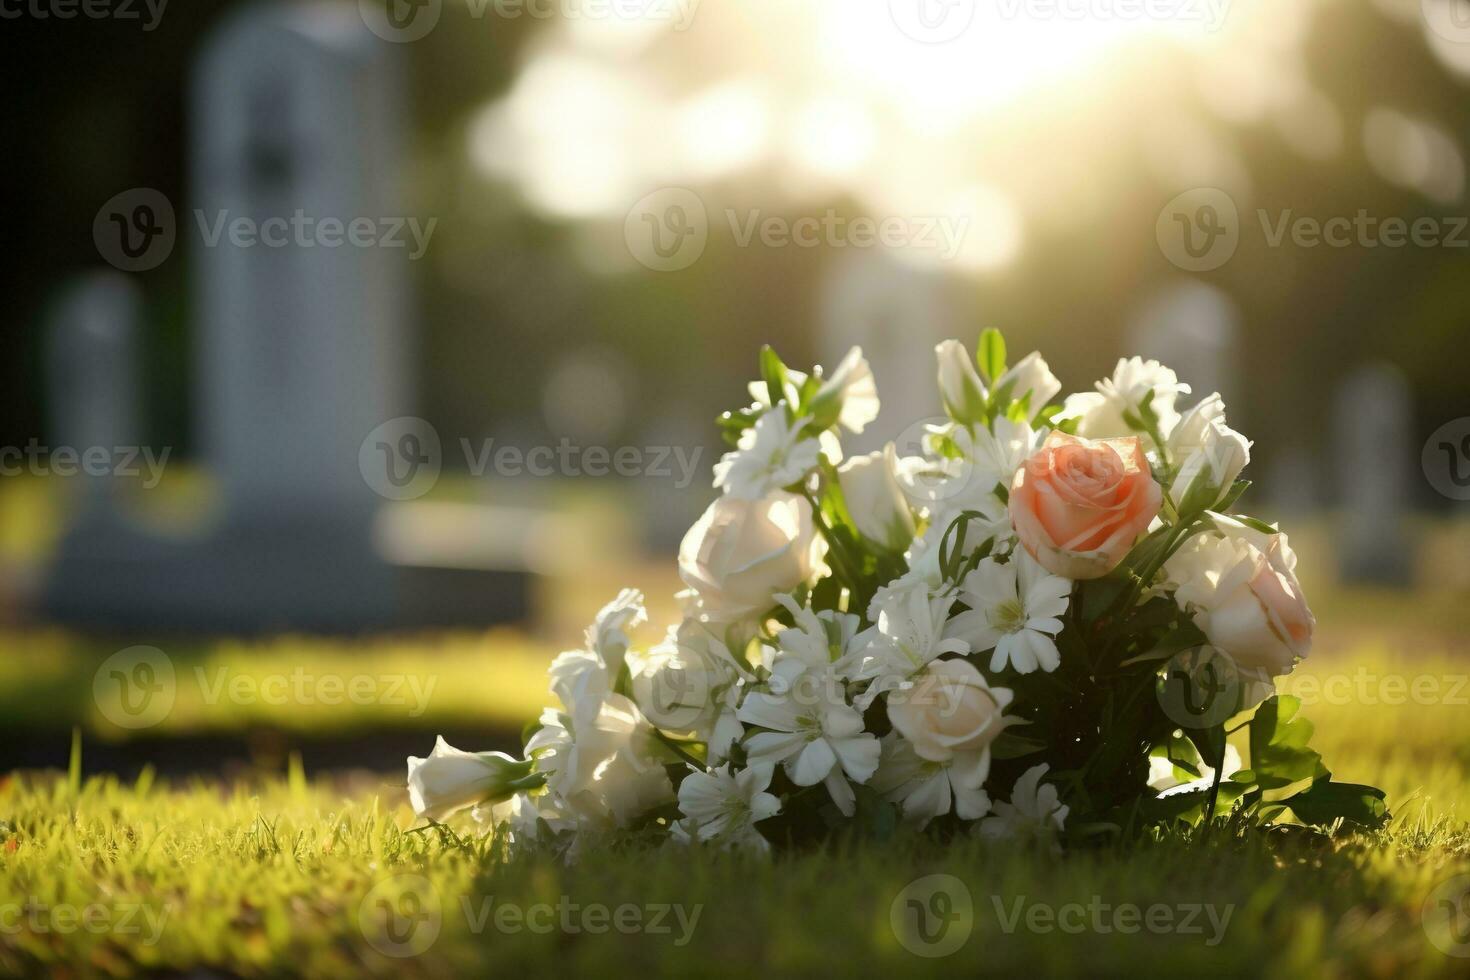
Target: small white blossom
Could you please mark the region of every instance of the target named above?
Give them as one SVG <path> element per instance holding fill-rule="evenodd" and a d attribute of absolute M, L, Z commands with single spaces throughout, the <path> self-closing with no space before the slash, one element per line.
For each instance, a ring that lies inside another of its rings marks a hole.
<path fill-rule="evenodd" d="M 768 845 L 753 825 L 779 813 L 781 809 L 780 800 L 766 791 L 773 775 L 773 766 L 754 764 L 733 774 L 729 766 L 687 775 L 680 786 L 678 795 L 680 811 L 687 817 L 676 828 L 684 835 L 730 847 L 768 850 Z"/>
<path fill-rule="evenodd" d="M 818 464 L 821 446 L 817 439 L 802 434 L 803 420 L 790 421 L 783 402 L 768 411 L 740 436 L 737 449 L 724 455 L 714 468 L 714 486 L 739 499 L 760 500 L 775 492 L 802 481 Z"/>
<path fill-rule="evenodd" d="M 989 670 L 997 672 L 1010 665 L 1023 675 L 1039 668 L 1050 673 L 1061 664 L 1054 636 L 1062 630 L 1072 585 L 1070 580 L 1048 573 L 1023 550 L 1019 548 L 1005 565 L 987 557 L 963 581 L 959 598 L 971 608 L 955 616 L 946 627 L 946 635 L 961 638 L 976 652 L 994 648 Z"/>
<path fill-rule="evenodd" d="M 860 783 L 866 782 L 878 764 L 879 748 L 876 737 L 864 731 L 861 713 L 845 702 L 841 691 L 834 688 L 832 673 L 812 670 L 794 657 L 777 663 L 773 672 L 770 692 L 753 692 L 746 697 L 738 716 L 743 723 L 768 730 L 750 736 L 745 745 L 751 763 L 783 763 L 792 781 L 803 787 L 825 780 L 838 763 L 847 776 Z"/>
<path fill-rule="evenodd" d="M 931 820 L 954 810 L 961 819 L 978 819 L 990 811 L 990 801 L 982 786 L 969 785 L 973 781 L 953 767 L 953 761 L 937 762 L 922 759 L 915 752 L 912 744 L 895 732 L 882 738 L 880 764 L 871 785 L 890 802 L 899 803 L 903 818 L 923 827 Z"/>
<path fill-rule="evenodd" d="M 871 634 L 855 679 L 873 681 L 858 703 L 864 708 L 878 695 L 894 688 L 921 672 L 930 662 L 947 653 L 966 654 L 971 648 L 965 640 L 945 635 L 945 624 L 955 600 L 953 596 L 931 597 L 926 587 L 914 587 L 906 594 L 893 595 L 879 613 L 876 632 Z"/>
<path fill-rule="evenodd" d="M 1175 407 L 1177 396 L 1191 392 L 1190 385 L 1179 382 L 1174 371 L 1156 361 L 1133 357 L 1119 360 L 1112 376 L 1096 383 L 1096 392 L 1074 394 L 1067 398 L 1059 419 L 1075 418 L 1079 420 L 1078 434 L 1089 439 L 1111 438 L 1138 434 L 1124 419 L 1125 413 L 1138 414 L 1144 398 L 1152 392 L 1150 407 L 1158 419 L 1161 433 L 1168 433 L 1178 423 L 1179 415 Z"/>
<path fill-rule="evenodd" d="M 986 839 L 1012 841 L 1023 843 L 1033 842 L 1054 851 L 1061 850 L 1055 839 L 1063 829 L 1070 808 L 1061 804 L 1055 786 L 1040 782 L 1050 766 L 1043 764 L 1031 768 L 1017 780 L 1009 802 L 995 803 L 994 814 L 981 822 L 977 829 L 980 836 Z"/>

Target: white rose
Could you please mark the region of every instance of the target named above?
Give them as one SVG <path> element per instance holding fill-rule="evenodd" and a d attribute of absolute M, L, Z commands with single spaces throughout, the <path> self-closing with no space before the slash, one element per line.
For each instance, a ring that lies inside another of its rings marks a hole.
<path fill-rule="evenodd" d="M 878 417 L 880 406 L 875 380 L 869 364 L 862 355 L 861 348 L 853 347 L 833 372 L 821 385 L 812 400 L 812 413 L 820 424 L 831 424 L 827 421 L 830 417 L 843 427 L 855 433 L 861 433 L 867 425 Z"/>
<path fill-rule="evenodd" d="M 974 790 L 982 786 L 988 774 L 991 760 L 990 747 L 1009 722 L 1002 713 L 1014 696 L 1009 689 L 991 688 L 983 675 L 968 661 L 955 659 L 932 662 L 910 687 L 889 692 L 887 710 L 894 728 L 908 741 L 921 759 L 948 764 L 957 784 Z"/>
<path fill-rule="evenodd" d="M 1260 532 L 1223 515 L 1211 515 L 1219 531 L 1200 534 L 1189 540 L 1164 566 L 1169 588 L 1174 589 L 1177 600 L 1214 646 L 1228 655 L 1238 667 L 1276 677 L 1290 672 L 1297 659 L 1308 653 L 1316 624 L 1295 574 L 1296 558 L 1283 534 Z"/>
<path fill-rule="evenodd" d="M 761 500 L 744 500 L 726 495 L 716 500 L 687 533 L 680 546 L 679 567 L 681 578 L 698 595 L 701 611 L 712 621 L 729 622 L 761 615 L 775 605 L 772 595 L 791 591 L 814 576 L 826 548 L 814 528 L 810 506 L 803 498 L 779 491 Z"/>
<path fill-rule="evenodd" d="M 658 743 L 653 729 L 630 698 L 612 693 L 598 704 L 596 712 L 580 718 L 571 718 L 550 708 L 542 712 L 541 727 L 526 744 L 526 751 L 538 773 L 545 773 L 547 786 L 570 811 L 587 820 L 624 826 L 648 811 L 675 798 L 663 764 L 672 758 Z"/>
<path fill-rule="evenodd" d="M 1225 496 L 1250 460 L 1251 441 L 1227 426 L 1223 402 L 1217 392 L 1206 398 L 1184 415 L 1167 437 L 1167 445 L 1171 460 L 1180 468 L 1168 491 L 1176 506 L 1182 505 L 1193 481 L 1203 473 L 1205 496 L 1194 501 L 1191 510 L 1213 508 Z"/>
<path fill-rule="evenodd" d="M 743 681 L 754 678 L 737 662 L 729 647 L 702 622 L 687 620 L 661 643 L 635 662 L 631 686 L 636 704 L 653 725 L 670 732 L 689 734 L 708 745 L 710 764 L 717 765 L 722 762 L 730 744 L 743 736 L 744 730 L 736 716 Z"/>
<path fill-rule="evenodd" d="M 1048 406 L 1061 389 L 1061 383 L 1050 370 L 1047 363 L 1038 352 L 1033 351 L 1004 373 L 996 383 L 996 390 L 1002 390 L 1010 384 L 1010 397 L 1018 401 L 1030 395 L 1028 405 L 1029 413 L 1032 417 Z"/>
<path fill-rule="evenodd" d="M 867 538 L 893 551 L 903 551 L 912 541 L 916 532 L 915 520 L 896 475 L 898 463 L 895 446 L 891 442 L 883 451 L 850 458 L 838 470 L 841 489 L 851 516 L 859 531 Z"/>
<path fill-rule="evenodd" d="M 946 411 L 955 421 L 965 423 L 977 421 L 982 417 L 987 394 L 974 363 L 964 345 L 954 340 L 946 340 L 935 346 L 938 363 L 938 382 L 942 400 Z"/>
<path fill-rule="evenodd" d="M 416 815 L 438 821 L 463 808 L 485 803 L 498 803 L 510 798 L 519 787 L 515 783 L 530 776 L 532 764 L 497 752 L 471 753 L 451 746 L 440 736 L 428 758 L 409 757 L 407 761 L 407 784 L 411 804 Z"/>

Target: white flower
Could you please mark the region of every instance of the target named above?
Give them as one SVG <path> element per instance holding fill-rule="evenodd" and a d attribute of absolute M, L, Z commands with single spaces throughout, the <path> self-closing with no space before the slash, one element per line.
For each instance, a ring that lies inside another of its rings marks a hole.
<path fill-rule="evenodd" d="M 860 783 L 866 782 L 878 764 L 879 747 L 876 738 L 863 730 L 862 715 L 842 699 L 841 692 L 831 688 L 832 675 L 810 670 L 795 658 L 778 662 L 771 677 L 771 691 L 749 693 L 739 712 L 740 721 L 768 730 L 749 736 L 746 747 L 750 763 L 783 763 L 792 781 L 804 787 L 824 781 L 838 764 L 848 777 Z"/>
<path fill-rule="evenodd" d="M 586 634 L 587 648 L 596 653 L 611 672 L 615 674 L 622 667 L 623 659 L 631 642 L 628 632 L 648 621 L 642 592 L 635 589 L 623 589 L 618 596 L 599 611 Z"/>
<path fill-rule="evenodd" d="M 1296 557 L 1283 533 L 1267 534 L 1223 515 L 1211 514 L 1215 529 L 1191 537 L 1164 565 L 1165 588 L 1174 591 L 1176 600 L 1215 647 L 1229 656 L 1237 667 L 1275 677 L 1287 673 L 1310 649 L 1315 623 L 1295 573 Z"/>
<path fill-rule="evenodd" d="M 1213 785 L 1214 769 L 1202 763 L 1199 767 L 1201 775 L 1198 779 L 1188 780 L 1181 779 L 1175 766 L 1167 757 L 1151 755 L 1148 785 L 1162 796 L 1168 796 L 1208 789 Z M 1227 779 L 1242 768 L 1242 758 L 1234 745 L 1226 745 L 1222 779 Z"/>
<path fill-rule="evenodd" d="M 940 597 L 947 589 L 939 562 L 938 533 L 931 528 L 925 535 L 935 542 L 931 545 L 923 539 L 916 539 L 906 556 L 909 566 L 905 573 L 877 589 L 867 611 L 868 619 L 875 622 L 879 621 L 885 609 L 904 606 L 915 591 L 922 592 L 932 599 Z M 871 629 L 863 635 L 864 640 L 868 639 Z"/>
<path fill-rule="evenodd" d="M 612 822 L 622 827 L 651 809 L 671 800 L 674 794 L 663 766 L 667 755 L 655 739 L 653 730 L 632 701 L 619 694 L 608 694 L 591 717 L 573 717 L 549 708 L 541 714 L 541 727 L 526 744 L 527 755 L 535 760 L 535 771 L 546 776 L 548 789 L 577 816 L 599 823 Z"/>
<path fill-rule="evenodd" d="M 873 682 L 857 703 L 864 708 L 877 696 L 915 677 L 930 663 L 946 653 L 964 654 L 969 652 L 970 646 L 961 639 L 946 636 L 944 627 L 955 598 L 951 596 L 931 598 L 926 587 L 911 588 L 906 594 L 893 595 L 879 613 L 876 632 L 871 635 L 855 678 Z"/>
<path fill-rule="evenodd" d="M 789 421 L 784 402 L 769 410 L 740 435 L 737 450 L 724 455 L 714 468 L 714 486 L 735 497 L 748 500 L 759 500 L 774 492 L 800 482 L 817 466 L 822 447 L 816 439 L 802 434 L 803 420 Z"/>
<path fill-rule="evenodd" d="M 543 822 L 552 835 L 576 829 L 577 820 L 557 806 L 554 794 L 544 793 L 534 796 L 527 793 L 517 793 L 509 799 L 492 805 L 477 806 L 472 813 L 478 822 L 495 827 L 505 827 L 509 830 L 511 843 L 518 847 L 533 843 L 540 837 L 540 826 Z"/>
<path fill-rule="evenodd" d="M 1040 782 L 1050 766 L 1043 764 L 1027 770 L 1016 782 L 1009 802 L 996 802 L 994 815 L 983 820 L 978 827 L 979 835 L 987 839 L 1037 843 L 1054 851 L 1060 851 L 1055 838 L 1063 829 L 1070 808 L 1060 804 L 1059 796 L 1054 786 Z"/>
<path fill-rule="evenodd" d="M 758 616 L 773 607 L 775 593 L 787 593 L 814 577 L 826 547 L 813 526 L 811 507 L 804 498 L 779 492 L 761 501 L 747 501 L 726 495 L 718 498 L 693 526 L 682 541 L 679 556 L 680 576 L 699 596 L 701 614 L 713 621 L 726 623 Z"/>
<path fill-rule="evenodd" d="M 1226 424 L 1224 404 L 1219 394 L 1215 392 L 1187 412 L 1167 436 L 1166 442 L 1172 462 L 1179 470 L 1169 489 L 1170 497 L 1177 507 L 1182 505 L 1186 494 L 1197 476 L 1203 473 L 1208 496 L 1198 502 L 1198 510 L 1213 508 L 1228 492 L 1250 459 L 1251 442 Z"/>
<path fill-rule="evenodd" d="M 1190 386 L 1178 381 L 1175 372 L 1156 361 L 1134 357 L 1119 360 L 1112 377 L 1096 383 L 1096 392 L 1075 394 L 1068 397 L 1059 418 L 1076 418 L 1080 420 L 1077 434 L 1090 439 L 1110 438 L 1138 434 L 1124 420 L 1125 413 L 1138 414 L 1144 398 L 1152 391 L 1150 407 L 1158 419 L 1161 433 L 1167 433 L 1175 427 L 1179 418 L 1175 405 L 1178 395 L 1190 392 Z"/>
<path fill-rule="evenodd" d="M 884 451 L 850 458 L 838 470 L 840 486 L 849 512 L 861 535 L 892 551 L 903 551 L 913 539 L 916 532 L 914 517 L 895 475 L 897 464 L 896 449 L 891 442 Z"/>
<path fill-rule="evenodd" d="M 745 731 L 735 715 L 744 684 L 755 679 L 730 651 L 729 647 L 703 623 L 688 619 L 669 634 L 666 640 L 638 660 L 631 677 L 635 701 L 652 724 L 666 731 L 689 734 L 696 740 L 706 743 L 711 764 L 722 763 L 732 742 L 741 740 Z"/>
<path fill-rule="evenodd" d="M 1072 582 L 1043 570 L 1023 549 L 1015 551 L 1006 565 L 987 557 L 962 581 L 960 597 L 971 608 L 955 616 L 946 627 L 946 635 L 962 638 L 975 652 L 994 648 L 989 668 L 993 673 L 1004 669 L 1008 663 L 1024 675 L 1039 668 L 1050 673 L 1061 664 L 1054 636 L 1064 628 L 1061 618 L 1068 608 Z"/>
<path fill-rule="evenodd" d="M 517 789 L 516 782 L 530 776 L 532 764 L 498 752 L 471 753 L 450 746 L 440 735 L 430 756 L 426 758 L 409 757 L 407 761 L 407 785 L 412 807 L 416 815 L 439 822 L 460 809 L 484 803 L 495 803 L 509 798 Z"/>
<path fill-rule="evenodd" d="M 954 340 L 946 340 L 935 346 L 938 363 L 938 383 L 942 400 L 947 414 L 957 422 L 969 424 L 978 421 L 983 417 L 987 394 L 974 363 L 964 345 Z"/>
<path fill-rule="evenodd" d="M 1028 414 L 1032 417 L 1050 405 L 1052 398 L 1060 392 L 1062 384 L 1053 374 L 1039 352 L 1033 351 L 1004 373 L 995 383 L 997 391 L 1003 390 L 1010 384 L 1010 397 L 1017 402 L 1029 395 Z"/>
<path fill-rule="evenodd" d="M 768 670 L 781 659 L 791 657 L 814 669 L 832 669 L 842 676 L 849 666 L 854 667 L 866 639 L 859 634 L 860 617 L 835 610 L 815 611 L 799 604 L 791 596 L 781 595 L 776 599 L 793 617 L 794 627 L 779 631 L 776 636 L 777 646 L 767 666 Z"/>
<path fill-rule="evenodd" d="M 811 411 L 820 421 L 834 404 L 840 406 L 836 416 L 837 423 L 854 433 L 861 433 L 867 425 L 878 417 L 880 406 L 876 384 L 871 369 L 860 348 L 853 347 L 830 376 L 822 384 L 812 399 Z"/>
<path fill-rule="evenodd" d="M 1011 690 L 991 687 L 982 673 L 966 660 L 955 659 L 932 662 L 911 685 L 889 692 L 886 712 L 895 730 L 912 745 L 919 758 L 949 765 L 954 783 L 968 789 L 979 790 L 987 779 L 991 762 L 991 745 L 1011 722 L 1003 713 L 1014 697 Z"/>
<path fill-rule="evenodd" d="M 647 621 L 642 592 L 627 588 L 599 612 L 585 634 L 586 649 L 564 652 L 554 659 L 549 669 L 550 687 L 567 711 L 580 715 L 595 713 L 598 704 L 611 689 L 624 662 L 630 642 L 628 631 Z"/>
<path fill-rule="evenodd" d="M 978 490 L 993 492 L 999 486 L 1009 490 L 1017 472 L 1040 445 L 1045 430 L 1035 430 L 1027 423 L 997 417 L 989 427 L 976 427 L 973 431 L 958 427 L 952 437 L 960 450 L 972 465 L 971 480 Z"/>
<path fill-rule="evenodd" d="M 887 800 L 899 804 L 903 817 L 922 828 L 933 818 L 947 814 L 953 809 L 961 819 L 971 820 L 984 816 L 990 809 L 990 801 L 983 788 L 966 785 L 968 780 L 958 776 L 952 762 L 936 762 L 919 758 L 910 743 L 896 733 L 891 733 L 881 739 L 880 765 L 870 784 Z"/>
<path fill-rule="evenodd" d="M 729 847 L 751 847 L 765 851 L 768 846 L 753 824 L 778 814 L 781 809 L 780 800 L 766 791 L 773 774 L 773 766 L 754 764 L 733 774 L 728 767 L 688 774 L 680 784 L 678 796 L 680 810 L 687 817 L 680 828 L 684 833 L 703 841 L 714 841 Z"/>

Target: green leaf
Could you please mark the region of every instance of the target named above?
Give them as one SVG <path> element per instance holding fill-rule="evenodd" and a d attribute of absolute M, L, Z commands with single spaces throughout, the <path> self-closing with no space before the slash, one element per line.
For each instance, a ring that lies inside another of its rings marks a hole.
<path fill-rule="evenodd" d="M 1249 724 L 1251 768 L 1256 777 L 1256 783 L 1263 789 L 1278 789 L 1306 779 L 1317 779 L 1329 775 L 1318 753 L 1307 746 L 1315 727 L 1307 719 L 1298 717 L 1301 703 L 1297 697 L 1276 695 L 1259 705 Z"/>
<path fill-rule="evenodd" d="M 1188 737 L 1171 735 L 1165 746 L 1164 758 L 1168 759 L 1175 767 L 1187 773 L 1195 779 L 1201 778 L 1200 764 L 1203 758 Z"/>
<path fill-rule="evenodd" d="M 1214 510 L 1221 513 L 1227 512 L 1230 507 L 1234 505 L 1251 485 L 1251 481 L 1245 480 L 1237 480 L 1219 502 L 1215 505 Z"/>
<path fill-rule="evenodd" d="M 987 382 L 993 384 L 1006 370 L 1006 346 L 1001 332 L 994 328 L 987 328 L 981 333 L 977 350 L 977 362 L 980 372 Z"/>
<path fill-rule="evenodd" d="M 1204 763 L 1217 771 L 1223 766 L 1227 741 L 1223 724 L 1204 729 L 1185 729 L 1185 734 L 1198 750 Z"/>
<path fill-rule="evenodd" d="M 1234 519 L 1247 526 L 1262 533 L 1274 535 L 1280 532 L 1278 528 L 1259 519 L 1243 515 L 1232 515 Z"/>
<path fill-rule="evenodd" d="M 992 758 L 999 760 L 1006 760 L 1023 757 L 1045 749 L 1045 743 L 1038 740 L 1026 737 L 1011 731 L 1006 731 L 993 742 L 991 748 Z"/>
<path fill-rule="evenodd" d="M 719 426 L 723 440 L 733 446 L 737 445 L 741 434 L 747 429 L 753 426 L 763 412 L 748 409 L 738 411 L 722 413 L 715 422 Z"/>
<path fill-rule="evenodd" d="M 787 368 L 771 346 L 765 344 L 760 351 L 760 366 L 762 377 L 766 385 L 770 403 L 774 405 L 785 399 L 785 386 L 787 379 Z M 795 411 L 796 406 L 788 406 L 789 410 Z"/>
<path fill-rule="evenodd" d="M 1384 792 L 1378 788 L 1364 785 L 1333 782 L 1329 779 L 1324 779 L 1283 801 L 1298 819 L 1317 826 L 1327 826 L 1339 819 L 1366 828 L 1375 829 L 1383 825 L 1389 815 Z"/>

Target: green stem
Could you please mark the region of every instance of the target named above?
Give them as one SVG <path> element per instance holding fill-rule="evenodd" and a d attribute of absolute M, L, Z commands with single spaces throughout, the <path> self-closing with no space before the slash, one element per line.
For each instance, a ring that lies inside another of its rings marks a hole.
<path fill-rule="evenodd" d="M 809 490 L 804 489 L 803 494 L 811 506 L 814 524 L 828 544 L 831 561 L 834 571 L 853 593 L 857 593 L 861 586 L 861 577 L 853 571 L 850 558 L 841 542 L 823 518 L 820 503 Z"/>

